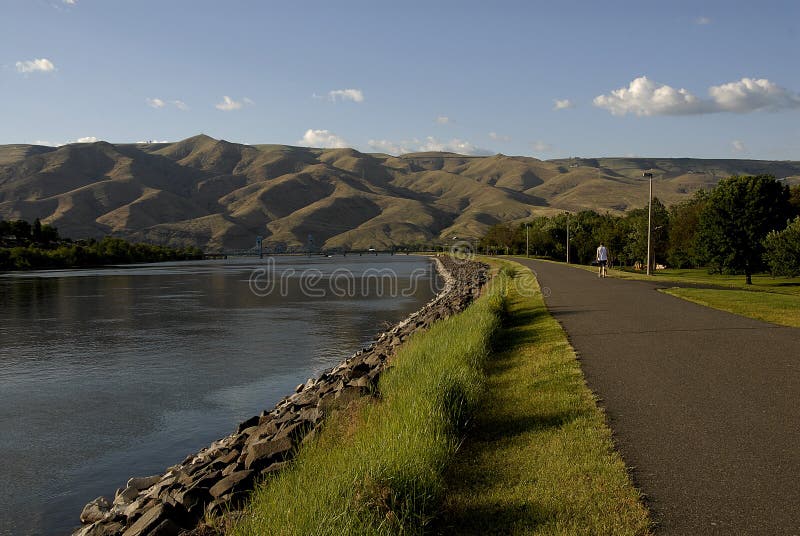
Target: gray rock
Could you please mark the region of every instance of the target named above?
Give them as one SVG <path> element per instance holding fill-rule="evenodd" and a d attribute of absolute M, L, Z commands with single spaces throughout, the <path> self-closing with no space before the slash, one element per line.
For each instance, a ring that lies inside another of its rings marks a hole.
<path fill-rule="evenodd" d="M 83 527 L 72 534 L 72 536 L 118 536 L 124 528 L 122 524 L 115 522 L 104 522 L 100 521 Z"/>
<path fill-rule="evenodd" d="M 210 488 L 209 492 L 212 497 L 217 498 L 230 492 L 232 493 L 240 490 L 249 487 L 250 481 L 254 471 L 248 470 L 243 470 L 232 473 L 219 481 L 215 485 Z"/>
<path fill-rule="evenodd" d="M 162 479 L 162 475 L 154 475 L 146 477 L 134 477 L 128 480 L 127 485 L 129 487 L 135 488 L 136 490 L 141 491 L 149 488 L 154 485 Z"/>
<path fill-rule="evenodd" d="M 147 511 L 137 520 L 125 530 L 122 536 L 145 536 L 149 535 L 151 531 L 160 525 L 168 516 L 167 505 L 160 504 L 151 508 Z"/>
<path fill-rule="evenodd" d="M 86 504 L 83 509 L 80 515 L 80 521 L 85 524 L 103 520 L 109 512 L 112 506 L 106 498 L 101 496 Z"/>
<path fill-rule="evenodd" d="M 115 504 L 127 504 L 131 502 L 139 495 L 139 491 L 136 487 L 129 486 L 124 489 L 120 491 L 118 491 L 113 502 Z"/>
<path fill-rule="evenodd" d="M 178 536 L 183 530 L 180 526 L 170 519 L 165 519 L 153 529 L 148 533 L 148 536 Z"/>
<path fill-rule="evenodd" d="M 321 420 L 323 415 L 321 410 L 317 407 L 304 408 L 299 415 L 300 420 L 307 421 L 312 423 L 316 423 Z"/>
<path fill-rule="evenodd" d="M 240 433 L 246 429 L 257 425 L 259 421 L 260 416 L 255 416 L 242 422 L 237 426 L 236 433 Z"/>
<path fill-rule="evenodd" d="M 245 468 L 250 469 L 259 466 L 263 466 L 272 461 L 279 461 L 285 458 L 288 453 L 292 450 L 293 446 L 292 442 L 288 437 L 276 440 L 264 440 L 253 443 L 248 446 L 245 461 Z"/>

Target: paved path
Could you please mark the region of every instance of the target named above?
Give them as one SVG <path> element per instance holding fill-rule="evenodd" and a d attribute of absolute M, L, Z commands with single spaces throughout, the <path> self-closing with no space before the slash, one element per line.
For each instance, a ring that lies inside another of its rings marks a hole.
<path fill-rule="evenodd" d="M 553 263 L 521 260 L 536 271 L 541 285 L 552 290 L 546 304 L 566 331 L 579 356 L 589 387 L 600 397 L 624 460 L 633 468 L 634 481 L 647 498 L 659 535 L 800 535 L 800 329 L 780 327 L 700 306 L 656 291 L 660 284 L 597 277 L 594 273 Z"/>

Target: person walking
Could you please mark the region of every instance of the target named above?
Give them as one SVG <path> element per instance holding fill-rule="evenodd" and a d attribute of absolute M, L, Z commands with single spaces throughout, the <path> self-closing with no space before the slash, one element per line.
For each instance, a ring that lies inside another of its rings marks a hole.
<path fill-rule="evenodd" d="M 607 248 L 601 242 L 597 250 L 596 258 L 599 269 L 598 278 L 605 278 L 607 274 L 608 253 Z"/>

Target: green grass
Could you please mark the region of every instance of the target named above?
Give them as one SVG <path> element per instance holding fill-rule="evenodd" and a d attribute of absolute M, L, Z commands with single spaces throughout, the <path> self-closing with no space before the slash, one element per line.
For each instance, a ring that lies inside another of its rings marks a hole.
<path fill-rule="evenodd" d="M 709 274 L 706 269 L 671 269 L 655 271 L 650 277 L 643 273 L 616 269 L 609 269 L 608 275 L 624 279 L 646 280 L 721 286 L 750 291 L 759 291 L 800 296 L 800 278 L 773 277 L 767 274 L 756 274 L 752 276 L 753 285 L 746 285 L 744 275 Z M 597 267 L 585 267 L 596 272 Z"/>
<path fill-rule="evenodd" d="M 800 295 L 790 295 L 771 292 L 756 292 L 744 290 L 723 290 L 705 289 L 673 288 L 664 290 L 665 293 L 702 305 L 772 323 L 794 327 L 800 327 Z"/>
<path fill-rule="evenodd" d="M 302 447 L 292 467 L 262 484 L 254 494 L 245 514 L 227 533 L 239 536 L 268 534 L 295 535 L 418 534 L 424 531 L 441 502 L 445 490 L 444 471 L 452 459 L 461 441 L 463 424 L 485 392 L 484 364 L 502 315 L 505 276 L 500 275 L 491 289 L 464 312 L 434 325 L 427 331 L 414 336 L 404 345 L 379 383 L 380 403 L 362 402 L 328 421 L 319 438 Z"/>
<path fill-rule="evenodd" d="M 613 448 L 611 433 L 593 395 L 586 385 L 575 354 L 559 324 L 550 316 L 539 293 L 532 297 L 524 297 L 517 289 L 539 289 L 531 272 L 515 263 L 517 272 L 507 299 L 508 317 L 500 336 L 499 347 L 487 364 L 488 387 L 467 439 L 447 473 L 447 500 L 436 528 L 443 534 L 621 535 L 647 534 L 650 524 L 647 513 L 629 479 L 623 462 Z"/>
<path fill-rule="evenodd" d="M 705 306 L 764 321 L 792 327 L 800 327 L 800 278 L 773 277 L 766 274 L 757 274 L 752 276 L 753 285 L 746 285 L 744 275 L 709 274 L 706 269 L 674 269 L 660 270 L 649 276 L 640 272 L 616 269 L 608 269 L 608 276 L 630 280 L 645 280 L 665 283 L 710 285 L 727 288 L 708 289 L 690 288 L 674 288 L 663 290 L 669 294 Z M 596 267 L 572 265 L 579 268 L 596 272 Z"/>

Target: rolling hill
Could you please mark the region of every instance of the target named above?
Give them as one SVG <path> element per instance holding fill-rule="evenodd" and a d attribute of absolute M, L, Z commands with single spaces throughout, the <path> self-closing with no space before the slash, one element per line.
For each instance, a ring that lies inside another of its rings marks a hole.
<path fill-rule="evenodd" d="M 589 209 L 619 213 L 646 204 L 648 184 L 641 179 L 644 169 L 655 172 L 654 194 L 668 204 L 675 203 L 729 175 L 767 173 L 800 183 L 800 162 L 634 158 L 567 159 L 544 161 L 533 158 L 501 155 L 475 157 L 446 153 L 416 153 L 399 156 L 361 153 L 352 149 L 321 149 L 275 145 L 241 145 L 200 135 L 176 143 L 134 144 L 87 143 L 53 147 L 29 145 L 0 145 L 0 219 L 38 219 L 58 227 L 62 235 L 78 238 L 111 235 L 172 246 L 197 245 L 210 251 L 253 247 L 256 236 L 264 236 L 265 243 L 293 247 L 306 245 L 310 235 L 318 247 L 376 248 L 462 237 L 478 237 L 495 222 L 523 220 L 533 215 Z"/>

